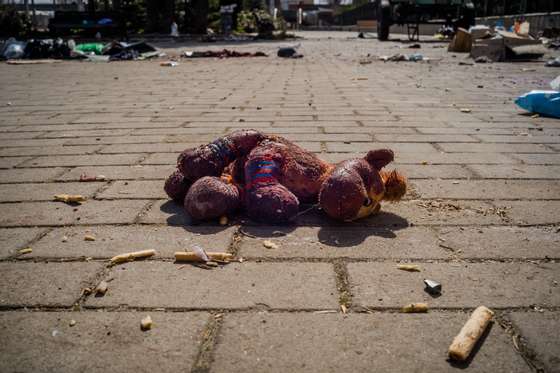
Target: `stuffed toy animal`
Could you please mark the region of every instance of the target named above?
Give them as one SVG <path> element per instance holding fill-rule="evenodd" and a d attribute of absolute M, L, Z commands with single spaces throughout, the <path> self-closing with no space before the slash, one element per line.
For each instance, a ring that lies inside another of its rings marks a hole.
<path fill-rule="evenodd" d="M 332 164 L 322 161 L 314 154 L 303 149 L 282 137 L 264 134 L 254 130 L 238 130 L 209 144 L 183 151 L 178 157 L 177 170 L 166 180 L 164 189 L 171 199 L 183 204 L 189 215 L 196 220 L 216 219 L 243 208 L 251 219 L 264 223 L 285 223 L 294 219 L 298 213 L 300 203 L 318 203 L 327 216 L 344 221 L 350 221 L 368 216 L 379 211 L 381 201 L 398 201 L 405 195 L 407 186 L 405 177 L 396 171 L 384 171 L 384 167 L 394 159 L 394 153 L 388 149 L 371 150 L 364 158 L 350 159 L 337 164 Z"/>

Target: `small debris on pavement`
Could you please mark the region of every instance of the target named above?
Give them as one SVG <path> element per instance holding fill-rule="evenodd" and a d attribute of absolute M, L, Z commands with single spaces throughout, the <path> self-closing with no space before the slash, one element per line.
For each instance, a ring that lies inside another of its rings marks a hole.
<path fill-rule="evenodd" d="M 79 181 L 81 182 L 85 182 L 102 181 L 106 180 L 106 177 L 103 175 L 89 175 L 85 173 L 84 173 L 80 175 Z"/>
<path fill-rule="evenodd" d="M 347 312 L 347 306 L 343 304 L 341 304 L 340 307 L 343 314 L 346 314 Z"/>
<path fill-rule="evenodd" d="M 70 319 L 69 326 L 72 327 L 76 325 L 76 321 L 72 319 L 71 321 Z"/>
<path fill-rule="evenodd" d="M 410 264 L 399 264 L 398 266 L 397 264 L 397 269 L 412 272 L 419 272 L 421 271 L 418 265 Z"/>
<path fill-rule="evenodd" d="M 54 201 L 58 201 L 71 204 L 74 203 L 80 203 L 86 201 L 87 198 L 81 195 L 80 195 L 59 194 L 54 196 Z"/>
<path fill-rule="evenodd" d="M 62 242 L 67 242 L 68 241 L 68 237 L 67 236 L 63 236 L 62 238 Z"/>
<path fill-rule="evenodd" d="M 441 294 L 442 289 L 442 285 L 439 283 L 433 280 L 428 279 L 424 279 L 425 289 L 425 291 L 433 295 L 436 295 Z"/>
<path fill-rule="evenodd" d="M 459 333 L 454 339 L 448 350 L 449 357 L 455 360 L 466 361 L 477 342 L 484 333 L 494 314 L 494 312 L 484 306 L 479 306 L 472 314 Z"/>
<path fill-rule="evenodd" d="M 160 63 L 160 66 L 167 67 L 175 67 L 179 65 L 179 63 L 175 61 L 165 61 Z"/>
<path fill-rule="evenodd" d="M 267 240 L 266 239 L 263 243 L 263 246 L 268 249 L 277 249 L 280 247 L 277 244 L 271 241 Z"/>
<path fill-rule="evenodd" d="M 206 262 L 200 258 L 195 252 L 175 252 L 174 256 L 177 262 Z M 207 257 L 212 261 L 221 262 L 230 262 L 233 258 L 233 254 L 224 252 L 206 252 Z"/>
<path fill-rule="evenodd" d="M 462 108 L 459 110 L 463 113 L 471 113 L 472 110 L 467 108 Z"/>
<path fill-rule="evenodd" d="M 141 330 L 143 331 L 147 331 L 151 329 L 153 325 L 153 322 L 150 316 L 149 315 L 147 316 L 141 320 Z"/>
<path fill-rule="evenodd" d="M 94 241 L 97 239 L 92 235 L 85 235 L 84 238 L 85 241 Z"/>
<path fill-rule="evenodd" d="M 195 245 L 194 247 L 193 245 L 193 252 L 200 260 L 201 261 L 207 262 L 210 260 L 205 251 L 200 247 Z"/>
<path fill-rule="evenodd" d="M 26 248 L 23 248 L 18 251 L 18 253 L 22 255 L 30 253 L 32 253 L 32 248 L 28 248 L 30 247 Z"/>
<path fill-rule="evenodd" d="M 150 257 L 156 254 L 156 251 L 152 249 L 148 250 L 146 250 L 134 252 L 126 253 L 115 256 L 111 258 L 110 262 L 112 265 L 136 260 L 137 259 L 141 259 L 145 258 Z"/>
<path fill-rule="evenodd" d="M 424 313 L 428 311 L 428 305 L 425 303 L 411 303 L 401 308 L 401 312 L 404 313 Z"/>
<path fill-rule="evenodd" d="M 100 297 L 101 296 L 105 295 L 108 289 L 108 284 L 107 282 L 103 280 L 98 284 L 94 290 L 96 296 Z"/>

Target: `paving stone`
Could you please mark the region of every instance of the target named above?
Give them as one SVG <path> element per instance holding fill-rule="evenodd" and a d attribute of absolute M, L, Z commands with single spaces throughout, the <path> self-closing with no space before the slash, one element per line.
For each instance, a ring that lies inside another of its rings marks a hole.
<path fill-rule="evenodd" d="M 407 228 L 399 227 L 392 229 L 344 227 L 289 227 L 273 226 L 269 227 L 249 226 L 243 228 L 243 232 L 255 237 L 244 236 L 241 242 L 241 257 L 289 258 L 400 258 L 406 259 L 421 258 L 449 258 L 446 250 L 439 247 L 436 235 L 432 229 L 425 227 L 418 228 L 414 227 Z M 278 245 L 278 249 L 268 249 L 262 244 L 265 240 L 270 241 Z"/>
<path fill-rule="evenodd" d="M 44 182 L 52 180 L 57 176 L 63 173 L 66 170 L 63 168 L 45 168 L 41 169 L 12 169 L 0 170 L 0 183 L 10 183 L 33 182 Z"/>
<path fill-rule="evenodd" d="M 8 257 L 17 254 L 17 250 L 23 248 L 27 247 L 29 243 L 41 234 L 43 234 L 47 230 L 38 228 L 14 228 L 12 229 L 0 229 L 0 258 Z"/>
<path fill-rule="evenodd" d="M 442 239 L 440 244 L 453 255 L 464 258 L 558 258 L 560 254 L 558 250 L 560 246 L 560 235 L 554 227 L 457 227 L 445 227 L 439 229 L 438 237 Z"/>
<path fill-rule="evenodd" d="M 396 169 L 403 174 L 409 179 L 449 179 L 470 178 L 475 175 L 463 165 L 423 165 L 399 164 L 391 164 L 386 168 L 391 169 Z"/>
<path fill-rule="evenodd" d="M 91 198 L 98 189 L 102 187 L 104 183 L 93 182 L 87 183 L 40 183 L 10 184 L 0 184 L 0 202 L 35 201 L 53 201 L 55 195 L 60 194 L 80 194 L 87 198 Z"/>
<path fill-rule="evenodd" d="M 142 210 L 147 204 L 147 200 L 134 200 L 100 201 L 90 200 L 78 206 L 74 206 L 59 202 L 34 202 L 6 203 L 2 204 L 4 215 L 0 216 L 0 226 L 6 227 L 29 226 L 52 226 L 74 224 L 124 224 L 134 222 Z"/>
<path fill-rule="evenodd" d="M 425 153 L 433 151 L 435 152 L 435 148 L 431 145 L 426 143 L 381 143 L 377 142 L 365 143 L 357 143 L 329 142 L 325 144 L 329 152 L 367 152 L 371 150 L 382 148 L 387 148 L 391 149 L 396 153 Z"/>
<path fill-rule="evenodd" d="M 427 153 L 408 153 L 404 152 L 395 154 L 396 163 L 405 163 L 420 164 L 427 163 L 427 165 L 442 164 L 507 164 L 518 163 L 518 161 L 511 158 L 504 154 L 494 153 L 445 153 L 441 152 Z"/>
<path fill-rule="evenodd" d="M 87 166 L 74 168 L 58 177 L 57 180 L 64 181 L 79 180 L 82 174 L 91 175 L 103 175 L 109 180 L 131 180 L 154 179 L 165 179 L 175 171 L 176 167 L 174 163 L 169 165 L 159 165 L 149 166 L 145 165 L 123 166 Z M 42 169 L 34 169 L 33 172 L 44 170 Z M 0 176 L 2 173 L 0 170 Z"/>
<path fill-rule="evenodd" d="M 476 135 L 475 137 L 484 142 L 489 143 L 523 143 L 546 144 L 556 144 L 560 143 L 560 137 L 556 136 L 518 136 L 487 135 Z"/>
<path fill-rule="evenodd" d="M 415 371 L 424 372 L 453 372 L 468 365 L 453 365 L 446 360 L 447 348 L 469 316 L 463 313 L 430 313 L 426 315 L 400 314 L 319 314 L 263 313 L 233 314 L 225 316 L 221 337 L 216 347 L 215 360 L 212 366 L 212 372 L 293 372 L 297 371 L 314 372 L 335 372 L 339 371 L 368 372 L 374 371 L 393 372 Z M 492 325 L 487 337 L 468 366 L 468 370 L 474 372 L 504 371 L 513 372 L 526 372 L 530 369 L 512 346 L 509 336 L 497 325 Z"/>
<path fill-rule="evenodd" d="M 207 143 L 207 141 L 199 141 L 201 142 L 181 143 L 159 143 L 137 144 L 125 144 L 109 145 L 103 148 L 99 153 L 106 154 L 129 153 L 163 153 L 165 152 L 178 154 L 184 150 L 190 148 L 194 148 L 200 145 Z"/>
<path fill-rule="evenodd" d="M 167 196 L 163 188 L 164 182 L 160 180 L 155 181 L 116 181 L 112 184 L 98 196 L 101 199 L 115 199 L 128 198 L 151 199 L 157 199 L 166 198 Z"/>
<path fill-rule="evenodd" d="M 68 140 L 64 145 L 92 145 L 119 144 L 126 144 L 130 143 L 134 144 L 145 143 L 156 143 L 164 141 L 165 137 L 164 135 L 148 135 L 144 136 L 116 136 L 100 137 L 96 136 L 92 137 L 79 137 Z"/>
<path fill-rule="evenodd" d="M 181 227 L 138 225 L 121 226 L 64 227 L 54 229 L 33 245 L 33 252 L 26 256 L 33 257 L 60 257 L 65 258 L 76 257 L 109 258 L 125 252 L 153 249 L 157 250 L 157 257 L 173 258 L 176 251 L 192 250 L 193 245 L 198 245 L 208 251 L 224 251 L 228 249 L 236 227 L 225 227 L 189 226 Z M 87 241 L 83 240 L 85 235 L 93 235 L 96 241 Z"/>
<path fill-rule="evenodd" d="M 24 167 L 56 167 L 65 166 L 69 167 L 74 166 L 87 166 L 94 165 L 98 166 L 105 165 L 127 165 L 136 164 L 143 156 L 139 154 L 105 154 L 101 155 L 95 154 L 90 155 L 58 156 L 47 156 L 37 157 L 19 166 Z"/>
<path fill-rule="evenodd" d="M 96 274 L 102 267 L 102 263 L 43 263 L 21 262 L 15 263 L 5 262 L 0 264 L 3 280 L 0 284 L 0 306 L 59 306 L 70 307 L 80 297 L 82 289 L 86 287 L 93 281 Z"/>
<path fill-rule="evenodd" d="M 120 372 L 124 371 L 147 372 L 174 372 L 190 370 L 196 356 L 201 333 L 209 315 L 202 313 L 124 312 L 5 312 L 0 315 L 0 355 L 5 357 L 0 361 L 0 370 L 14 372 L 73 372 L 85 370 L 95 372 Z M 150 331 L 144 332 L 140 330 L 140 320 L 149 313 L 155 325 Z M 68 325 L 72 319 L 77 323 L 73 326 Z"/>
<path fill-rule="evenodd" d="M 0 149 L 0 156 L 31 156 L 54 155 L 61 155 L 74 154 L 79 155 L 88 154 L 92 154 L 98 150 L 101 146 L 45 146 L 41 147 L 31 147 L 13 148 L 15 147 Z"/>
<path fill-rule="evenodd" d="M 485 178 L 496 178 L 519 179 L 560 179 L 560 166 L 548 166 L 526 165 L 469 165 L 468 167 L 474 171 L 477 174 Z"/>
<path fill-rule="evenodd" d="M 150 261 L 125 264 L 114 267 L 107 276 L 114 279 L 110 284 L 110 289 L 103 298 L 89 298 L 86 305 L 91 306 L 115 306 L 126 304 L 130 306 L 151 307 L 224 308 L 241 308 L 259 306 L 287 309 L 337 308 L 338 304 L 333 267 L 328 263 L 232 263 L 226 266 L 212 270 L 201 269 L 190 265 L 183 266 L 175 263 Z"/>
<path fill-rule="evenodd" d="M 560 198 L 560 183 L 552 181 L 536 180 L 428 180 L 414 180 L 413 185 L 416 192 L 423 198 L 465 199 L 556 199 Z"/>
<path fill-rule="evenodd" d="M 493 204 L 499 209 L 505 211 L 506 215 L 514 224 L 523 225 L 550 224 L 558 224 L 560 221 L 560 216 L 558 212 L 560 208 L 560 201 L 497 201 Z"/>
<path fill-rule="evenodd" d="M 185 211 L 183 206 L 169 199 L 155 201 L 148 211 L 142 214 L 140 218 L 140 222 L 146 224 L 166 224 L 176 226 L 182 226 L 193 225 L 193 221 Z"/>
<path fill-rule="evenodd" d="M 556 306 L 560 303 L 560 293 L 553 284 L 553 280 L 560 281 L 560 263 L 500 263 L 496 262 L 474 263 L 420 263 L 421 272 L 408 272 L 396 269 L 395 263 L 349 263 L 348 268 L 353 299 L 356 304 L 365 306 L 382 307 L 401 307 L 409 303 L 426 302 L 431 307 L 476 307 L 482 304 L 488 307 L 527 307 L 533 304 Z M 442 296 L 434 297 L 424 291 L 423 281 L 426 277 L 442 283 Z"/>
<path fill-rule="evenodd" d="M 422 134 L 413 134 L 409 135 L 397 134 L 375 134 L 375 140 L 381 142 L 412 142 L 429 143 L 456 142 L 478 142 L 480 141 L 468 135 L 455 134 L 449 135 L 443 134 L 439 135 L 433 134 L 426 135 Z"/>
<path fill-rule="evenodd" d="M 541 144 L 488 144 L 478 143 L 474 144 L 466 143 L 440 143 L 439 146 L 446 152 L 472 152 L 483 153 L 487 152 L 506 153 L 549 153 L 553 151 Z"/>
<path fill-rule="evenodd" d="M 560 164 L 560 154 L 511 154 L 511 156 L 522 161 L 523 162 L 529 164 L 551 164 L 556 165 Z"/>
<path fill-rule="evenodd" d="M 341 133 L 346 133 L 344 134 L 353 133 L 361 133 L 377 135 L 378 134 L 418 134 L 413 128 L 397 127 L 377 127 L 373 128 L 369 127 L 355 127 L 349 126 L 347 127 L 325 127 L 324 129 L 325 133 L 334 133 L 332 134 Z M 274 130 L 276 133 L 276 128 Z"/>
<path fill-rule="evenodd" d="M 560 315 L 556 312 L 547 312 L 543 313 L 529 312 L 513 312 L 508 316 L 520 331 L 523 340 L 527 342 L 529 347 L 536 356 L 537 362 L 537 367 L 546 369 L 546 372 L 555 373 L 560 372 L 560 339 L 557 332 L 560 328 Z"/>
<path fill-rule="evenodd" d="M 177 158 L 180 153 L 154 153 L 149 155 L 140 163 L 143 165 L 177 165 Z"/>
<path fill-rule="evenodd" d="M 0 169 L 6 169 L 14 167 L 23 163 L 33 158 L 31 157 L 0 157 Z"/>

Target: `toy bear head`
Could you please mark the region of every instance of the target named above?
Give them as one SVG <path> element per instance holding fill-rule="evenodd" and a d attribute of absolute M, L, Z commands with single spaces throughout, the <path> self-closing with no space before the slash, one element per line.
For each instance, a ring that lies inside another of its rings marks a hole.
<path fill-rule="evenodd" d="M 350 221 L 366 217 L 378 211 L 382 200 L 394 202 L 400 200 L 406 192 L 407 186 L 406 178 L 396 171 L 387 171 L 381 170 L 385 165 L 394 160 L 393 152 L 387 149 L 382 149 L 369 152 L 364 158 L 347 160 L 337 164 L 322 185 L 319 195 L 319 201 L 320 205 L 327 215 L 337 220 Z"/>

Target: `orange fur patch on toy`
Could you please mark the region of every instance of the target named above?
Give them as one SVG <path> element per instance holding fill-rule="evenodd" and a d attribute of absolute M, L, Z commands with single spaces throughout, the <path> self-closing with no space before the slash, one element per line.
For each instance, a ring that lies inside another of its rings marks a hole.
<path fill-rule="evenodd" d="M 406 177 L 401 174 L 396 170 L 388 171 L 382 170 L 380 173 L 384 183 L 385 187 L 385 191 L 383 196 L 383 200 L 394 202 L 400 201 L 406 193 L 407 189 L 407 182 Z"/>

